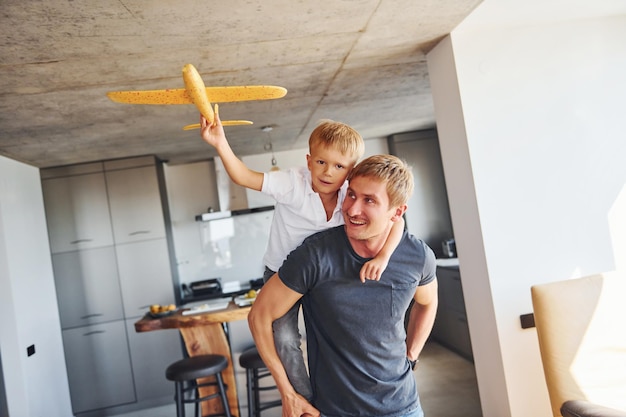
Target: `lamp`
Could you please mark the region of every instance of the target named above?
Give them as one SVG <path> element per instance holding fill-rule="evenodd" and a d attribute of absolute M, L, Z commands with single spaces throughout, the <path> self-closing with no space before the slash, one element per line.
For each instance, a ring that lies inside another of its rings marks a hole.
<path fill-rule="evenodd" d="M 274 154 L 270 131 L 274 130 L 272 126 L 265 126 L 260 129 L 264 132 L 267 133 L 269 139 L 269 143 L 263 147 L 266 151 L 270 151 L 272 155 L 271 162 L 272 167 L 271 165 L 270 171 L 278 171 L 281 169 L 277 166 L 277 162 Z"/>

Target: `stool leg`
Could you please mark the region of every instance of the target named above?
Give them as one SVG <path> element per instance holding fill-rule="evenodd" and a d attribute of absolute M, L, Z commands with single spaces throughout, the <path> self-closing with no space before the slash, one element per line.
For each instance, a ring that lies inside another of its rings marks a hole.
<path fill-rule="evenodd" d="M 176 405 L 177 417 L 184 417 L 185 415 L 185 410 L 183 400 L 183 383 L 178 381 L 175 384 L 175 397 Z"/>
<path fill-rule="evenodd" d="M 194 405 L 194 413 L 195 417 L 201 417 L 200 412 L 200 402 L 196 401 Z M 195 392 L 195 398 L 199 398 L 200 396 L 199 390 L 197 386 L 197 381 L 195 380 L 194 379 L 192 383 L 195 385 L 194 394 Z"/>
<path fill-rule="evenodd" d="M 253 384 L 254 390 L 253 388 L 254 396 L 254 417 L 261 417 L 261 412 L 260 389 L 259 370 L 255 368 L 253 371 Z"/>
<path fill-rule="evenodd" d="M 226 417 L 231 417 L 230 408 L 226 394 L 226 389 L 223 380 L 221 372 L 216 373 L 216 378 L 220 395 L 224 409 Z"/>
<path fill-rule="evenodd" d="M 253 373 L 253 369 L 246 369 L 246 381 L 247 391 L 248 413 L 248 417 L 254 417 L 254 398 L 253 394 L 254 392 Z"/>

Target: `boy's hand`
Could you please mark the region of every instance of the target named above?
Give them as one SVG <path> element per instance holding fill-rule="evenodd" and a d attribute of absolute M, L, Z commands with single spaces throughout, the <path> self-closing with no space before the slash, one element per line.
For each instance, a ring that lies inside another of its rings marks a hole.
<path fill-rule="evenodd" d="M 363 265 L 360 272 L 360 280 L 363 284 L 367 280 L 373 280 L 378 281 L 383 273 L 387 266 L 388 262 L 384 260 L 379 260 L 378 258 L 374 258 Z"/>
<path fill-rule="evenodd" d="M 212 146 L 217 147 L 221 143 L 226 141 L 225 132 L 224 134 L 223 126 L 219 117 L 218 111 L 216 109 L 213 124 L 209 123 L 205 117 L 201 115 L 200 123 L 201 131 L 201 136 L 204 141 Z"/>

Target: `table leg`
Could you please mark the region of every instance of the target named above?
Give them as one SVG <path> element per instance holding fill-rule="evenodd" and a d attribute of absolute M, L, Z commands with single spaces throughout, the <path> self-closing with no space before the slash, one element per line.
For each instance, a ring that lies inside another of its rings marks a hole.
<path fill-rule="evenodd" d="M 227 395 L 232 417 L 239 417 L 239 407 L 234 370 L 231 353 L 230 346 L 223 328 L 221 324 L 217 323 L 194 327 L 185 327 L 179 328 L 184 340 L 188 353 L 190 357 L 202 354 L 220 354 L 226 356 L 229 363 L 227 368 L 222 373 L 225 384 L 228 386 Z M 223 408 L 218 398 L 214 400 L 208 401 L 202 403 L 202 416 L 223 412 Z M 199 389 L 201 396 L 208 395 L 215 391 L 212 386 Z M 201 378 L 198 383 L 202 382 Z"/>

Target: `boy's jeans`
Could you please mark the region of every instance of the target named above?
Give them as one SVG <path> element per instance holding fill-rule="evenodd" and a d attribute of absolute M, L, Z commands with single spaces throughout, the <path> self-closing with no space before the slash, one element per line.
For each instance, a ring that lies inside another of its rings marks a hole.
<path fill-rule="evenodd" d="M 312 391 L 309 376 L 304 361 L 303 353 L 301 349 L 301 337 L 298 324 L 298 316 L 301 302 L 297 302 L 285 315 L 273 322 L 274 339 L 277 352 L 292 385 L 297 392 L 311 402 L 312 396 Z M 275 272 L 266 267 L 263 278 L 265 283 Z"/>

